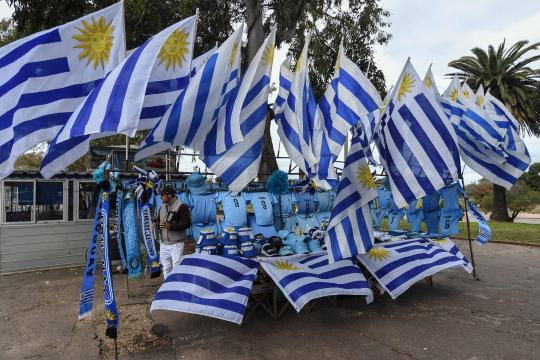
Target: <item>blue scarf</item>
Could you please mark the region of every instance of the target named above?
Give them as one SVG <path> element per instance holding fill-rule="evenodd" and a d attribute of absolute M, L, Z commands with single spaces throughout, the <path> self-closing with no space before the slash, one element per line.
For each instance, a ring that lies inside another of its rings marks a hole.
<path fill-rule="evenodd" d="M 128 265 L 126 259 L 124 248 L 124 230 L 122 226 L 122 217 L 123 219 L 122 212 L 123 208 L 122 206 L 123 194 L 123 190 L 117 191 L 116 202 L 117 227 L 117 243 L 123 269 L 127 269 Z"/>
<path fill-rule="evenodd" d="M 490 241 L 491 237 L 491 230 L 489 225 L 486 219 L 474 205 L 468 201 L 467 197 L 466 199 L 467 207 L 469 212 L 474 220 L 478 223 L 479 227 L 479 232 L 476 241 L 480 244 L 485 244 Z"/>
<path fill-rule="evenodd" d="M 144 196 L 139 199 L 140 215 L 142 230 L 143 238 L 145 246 L 148 256 L 147 262 L 150 272 L 150 277 L 154 278 L 159 276 L 161 272 L 159 257 L 156 250 L 154 240 L 154 236 L 151 225 L 152 221 L 152 217 L 150 205 L 153 196 Z"/>
<path fill-rule="evenodd" d="M 140 244 L 138 234 L 136 206 L 135 200 L 132 192 L 129 192 L 127 196 L 122 200 L 123 204 L 122 208 L 124 213 L 122 214 L 125 234 L 124 235 L 126 243 L 128 270 L 128 278 L 140 278 L 144 273 L 141 262 L 141 255 Z"/>
<path fill-rule="evenodd" d="M 108 232 L 109 194 L 108 192 L 102 192 L 102 204 L 100 212 L 102 213 L 101 241 L 102 249 L 103 270 L 104 284 L 104 294 L 105 312 L 107 324 L 106 335 L 111 338 L 116 338 L 118 325 L 118 313 L 115 300 L 110 261 L 109 255 Z"/>
<path fill-rule="evenodd" d="M 94 292 L 93 291 L 95 279 L 98 234 L 101 230 L 102 215 L 101 211 L 102 199 L 102 193 L 100 193 L 96 210 L 90 241 L 86 252 L 87 258 L 80 294 L 80 300 L 79 319 L 82 319 L 90 315 L 92 311 L 93 305 Z"/>

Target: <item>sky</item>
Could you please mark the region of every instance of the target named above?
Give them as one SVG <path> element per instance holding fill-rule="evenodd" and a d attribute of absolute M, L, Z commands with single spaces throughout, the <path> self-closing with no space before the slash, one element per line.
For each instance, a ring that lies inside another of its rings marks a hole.
<path fill-rule="evenodd" d="M 376 47 L 375 59 L 377 66 L 384 71 L 388 88 L 395 82 L 408 56 L 418 72 L 423 77 L 430 63 L 439 91 L 443 92 L 451 81 L 443 75 L 453 71 L 447 66 L 448 62 L 468 54 L 473 47 L 487 48 L 490 43 L 497 47 L 505 38 L 508 44 L 524 39 L 534 42 L 540 41 L 540 0 L 521 0 L 517 1 L 499 0 L 462 0 L 444 1 L 422 0 L 382 0 L 382 6 L 391 13 L 390 19 L 391 25 L 388 31 L 394 36 L 387 45 Z M 540 139 L 526 136 L 524 140 L 529 150 L 533 162 L 540 162 Z M 275 54 L 272 81 L 277 84 L 279 66 L 285 57 L 287 47 L 283 47 Z M 191 158 L 182 160 L 182 169 L 191 171 L 196 165 L 204 170 L 204 164 L 199 161 L 192 162 Z M 466 169 L 464 176 L 467 183 L 481 179 L 473 170 Z M 9 17 L 12 11 L 3 0 L 0 4 L 0 18 Z M 284 170 L 288 168 L 289 162 L 282 159 L 279 163 Z M 272 129 L 274 139 L 278 139 L 274 123 Z M 274 141 L 274 146 L 277 151 L 279 141 Z M 540 68 L 540 61 L 533 65 Z"/>

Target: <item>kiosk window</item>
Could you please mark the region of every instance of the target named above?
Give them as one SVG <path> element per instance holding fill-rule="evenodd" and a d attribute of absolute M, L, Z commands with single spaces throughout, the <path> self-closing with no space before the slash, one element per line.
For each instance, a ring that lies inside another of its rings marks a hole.
<path fill-rule="evenodd" d="M 32 209 L 34 197 L 34 182 L 6 182 L 4 184 L 4 216 L 5 222 L 28 222 L 32 221 Z"/>

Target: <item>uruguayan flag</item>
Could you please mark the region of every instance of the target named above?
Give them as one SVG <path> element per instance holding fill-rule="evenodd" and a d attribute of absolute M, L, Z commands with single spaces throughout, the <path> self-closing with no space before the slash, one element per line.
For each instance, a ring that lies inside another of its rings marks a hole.
<path fill-rule="evenodd" d="M 140 145 L 139 150 L 135 156 L 135 161 L 139 161 L 150 156 L 169 149 L 174 146 L 172 144 L 177 131 L 177 125 L 172 121 L 168 123 L 169 118 L 162 117 L 160 119 Z M 204 65 L 210 56 L 217 51 L 217 46 L 196 58 L 192 62 L 192 68 L 190 76 L 192 78 Z M 163 111 L 162 115 L 160 110 L 161 117 L 168 110 L 168 106 Z M 143 108 L 143 113 L 145 112 L 145 108 Z"/>
<path fill-rule="evenodd" d="M 110 73 L 75 111 L 51 144 L 42 164 L 42 173 L 44 177 L 49 178 L 82 156 L 87 152 L 90 140 L 118 133 L 134 136 L 137 130 L 148 127 L 140 122 L 141 115 L 148 119 L 150 115 L 142 113 L 144 106 L 154 109 L 157 102 L 163 101 L 162 105 L 168 106 L 181 89 L 186 86 L 189 79 L 197 19 L 195 15 L 171 26 L 152 37 L 129 55 L 127 59 Z M 162 100 L 156 101 L 160 96 Z"/>
<path fill-rule="evenodd" d="M 459 161 L 459 154 L 455 132 L 437 100 L 426 89 L 412 65 L 408 59 L 395 88 L 385 117 L 382 121 L 378 145 L 383 164 L 389 177 L 394 199 L 398 207 L 402 208 L 414 200 L 435 192 L 439 189 L 456 181 L 458 177 Z"/>
<path fill-rule="evenodd" d="M 434 96 L 438 97 L 439 96 L 439 92 L 437 88 L 433 74 L 431 69 L 432 65 L 430 64 L 423 81 L 423 83 L 426 89 L 432 92 Z"/>
<path fill-rule="evenodd" d="M 332 262 L 353 257 L 370 249 L 373 243 L 373 232 L 371 215 L 368 203 L 377 197 L 376 185 L 371 173 L 358 133 L 352 138 L 350 151 L 346 158 L 345 165 L 332 211 L 325 237 L 325 241 L 328 251 L 328 259 Z M 362 126 L 359 122 L 358 127 Z"/>
<path fill-rule="evenodd" d="M 376 122 L 374 117 L 370 118 L 367 114 L 372 114 L 382 106 L 382 99 L 373 85 L 357 66 L 347 58 L 341 43 L 333 77 L 323 96 L 320 100 L 317 114 L 315 130 L 312 142 L 314 155 L 319 159 L 314 180 L 319 186 L 328 189 L 336 185 L 338 180 L 333 164 L 338 157 L 350 128 L 356 125 L 359 121 L 363 121 L 364 137 L 369 141 L 372 136 L 372 132 Z"/>
<path fill-rule="evenodd" d="M 200 151 L 203 150 L 204 141 L 217 118 L 220 108 L 226 101 L 236 86 L 239 78 L 240 57 L 243 26 L 240 26 L 209 58 L 203 66 L 190 81 L 188 87 L 180 95 L 166 113 L 161 121 L 171 125 L 174 134 L 173 145 L 186 146 Z M 231 127 L 236 137 L 234 142 L 241 140 L 239 118 L 232 119 Z"/>
<path fill-rule="evenodd" d="M 0 89 L 0 179 L 6 177 L 13 171 L 15 162 L 19 156 L 40 142 L 52 140 L 78 106 L 106 75 L 125 58 L 125 42 L 123 20 L 123 3 L 121 2 L 102 10 L 49 30 L 46 30 L 14 42 L 0 48 L 0 67 L 2 74 Z"/>
<path fill-rule="evenodd" d="M 430 242 L 440 247 L 455 256 L 462 261 L 462 267 L 469 273 L 471 273 L 473 269 L 472 265 L 469 261 L 455 244 L 448 238 L 443 238 L 439 239 L 429 239 Z"/>
<path fill-rule="evenodd" d="M 365 296 L 367 304 L 373 300 L 373 294 L 364 276 L 360 270 L 350 259 L 329 263 L 326 254 L 310 255 L 274 258 L 263 258 L 260 263 L 262 267 L 284 294 L 298 313 L 311 300 L 323 297 L 339 295 L 350 295 Z"/>
<path fill-rule="evenodd" d="M 274 105 L 275 120 L 278 126 L 278 133 L 287 153 L 290 157 L 299 167 L 304 173 L 309 174 L 313 172 L 311 169 L 318 161 L 313 152 L 311 146 L 312 136 L 315 123 L 316 104 L 311 87 L 306 63 L 308 59 L 307 54 L 309 44 L 309 40 L 305 45 L 296 65 L 296 71 L 294 74 L 289 70 L 290 60 L 286 59 L 282 64 L 280 70 L 280 87 L 278 95 Z"/>
<path fill-rule="evenodd" d="M 263 139 L 268 106 L 269 87 L 275 43 L 276 29 L 273 29 L 251 62 L 242 80 L 228 100 L 225 111 L 220 111 L 219 116 L 225 118 L 216 121 L 206 140 L 202 159 L 223 182 L 227 184 L 230 190 L 236 193 L 241 191 L 251 180 L 257 176 L 262 153 Z M 216 145 L 219 139 L 230 141 L 228 135 L 231 131 L 232 118 L 239 118 L 241 131 L 243 139 L 224 152 L 219 152 Z"/>
<path fill-rule="evenodd" d="M 463 260 L 431 242 L 423 239 L 414 239 L 374 245 L 368 253 L 358 255 L 357 258 L 361 262 L 393 299 L 395 299 L 414 284 L 426 277 L 432 275 L 445 269 L 457 266 L 463 266 Z"/>
<path fill-rule="evenodd" d="M 176 311 L 208 316 L 240 324 L 245 313 L 249 295 L 260 264 L 254 260 L 233 256 L 228 257 L 211 255 L 193 254 L 184 257 L 179 265 L 175 267 L 157 292 L 151 305 L 150 311 L 161 310 Z"/>
<path fill-rule="evenodd" d="M 461 91 L 457 77 L 454 77 L 449 87 L 440 99 L 442 105 L 455 130 L 458 140 L 461 158 L 470 168 L 491 182 L 509 189 L 527 168 L 530 163 L 530 157 L 525 146 L 512 126 L 504 125 L 509 124 L 512 120 L 502 121 L 500 115 L 496 121 L 494 116 L 490 115 L 489 108 L 483 109 L 478 106 L 475 101 L 469 101 L 464 95 L 460 95 Z M 489 92 L 485 97 L 490 97 Z"/>

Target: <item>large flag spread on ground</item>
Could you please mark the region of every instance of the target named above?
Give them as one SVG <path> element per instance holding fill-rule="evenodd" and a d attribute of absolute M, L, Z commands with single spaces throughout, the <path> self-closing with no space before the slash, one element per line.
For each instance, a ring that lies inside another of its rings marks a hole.
<path fill-rule="evenodd" d="M 315 130 L 312 143 L 313 153 L 319 160 L 313 180 L 321 187 L 329 189 L 337 185 L 338 178 L 333 166 L 346 140 L 347 132 L 361 120 L 363 124 L 364 137 L 370 141 L 375 121 L 371 121 L 367 115 L 376 111 L 382 106 L 382 101 L 375 87 L 356 65 L 346 57 L 342 43 L 339 49 L 333 77 L 323 96 L 319 102 Z"/>
<path fill-rule="evenodd" d="M 226 97 L 229 96 L 239 77 L 240 59 L 240 54 L 243 26 L 240 26 L 208 59 L 204 65 L 190 81 L 187 87 L 179 96 L 160 121 L 167 124 L 163 141 L 168 142 L 172 138 L 171 145 L 187 146 L 201 151 L 205 139 L 217 118 L 217 114 Z M 235 129 L 234 133 L 239 137 L 240 132 L 239 119 L 234 119 L 231 129 Z"/>
<path fill-rule="evenodd" d="M 156 104 L 156 97 L 167 103 L 185 86 L 189 78 L 197 18 L 193 16 L 171 26 L 152 37 L 134 51 L 101 82 L 75 111 L 50 145 L 42 163 L 42 175 L 48 179 L 85 154 L 88 150 L 90 140 L 118 133 L 125 134 L 132 137 L 140 128 L 140 120 L 145 103 L 150 107 Z M 167 75 L 168 71 L 175 72 L 171 79 L 171 74 Z"/>
<path fill-rule="evenodd" d="M 135 161 L 141 160 L 158 153 L 169 149 L 173 147 L 172 143 L 177 131 L 177 125 L 172 121 L 168 122 L 169 118 L 161 117 L 161 118 L 152 129 L 140 145 L 138 151 L 135 156 Z M 197 72 L 206 62 L 211 55 L 217 50 L 217 45 L 215 47 L 203 54 L 193 60 L 190 76 L 192 78 Z M 169 106 L 167 106 L 161 115 L 164 115 Z M 145 111 L 143 107 L 143 113 Z"/>
<path fill-rule="evenodd" d="M 463 260 L 445 250 L 441 247 L 428 240 L 422 239 L 407 240 L 377 244 L 375 244 L 369 252 L 365 254 L 361 254 L 357 256 L 359 260 L 389 294 L 394 300 L 414 284 L 426 277 L 434 274 L 445 269 L 457 266 L 463 266 Z"/>
<path fill-rule="evenodd" d="M 241 191 L 251 180 L 257 176 L 261 159 L 266 117 L 268 109 L 268 104 L 269 87 L 275 43 L 276 29 L 273 29 L 253 59 L 239 84 L 225 106 L 225 111 L 219 111 L 220 116 L 225 117 L 225 121 L 216 121 L 206 140 L 202 159 L 223 182 L 227 184 L 230 190 L 236 193 Z M 218 138 L 226 138 L 231 129 L 232 118 L 239 118 L 242 139 L 224 152 L 218 152 L 217 146 Z"/>
<path fill-rule="evenodd" d="M 261 260 L 261 266 L 277 285 L 298 313 L 310 301 L 318 298 L 339 295 L 348 295 L 365 296 L 367 304 L 373 300 L 373 294 L 362 272 L 350 259 L 329 263 L 326 255 L 307 255 L 296 257 L 274 259 L 270 258 Z"/>
<path fill-rule="evenodd" d="M 19 156 L 40 142 L 52 140 L 78 106 L 106 75 L 124 59 L 125 45 L 123 18 L 123 3 L 121 2 L 104 9 L 68 23 L 21 39 L 0 48 L 0 67 L 2 74 L 0 89 L 0 179 L 6 177 L 13 171 L 15 162 Z"/>
<path fill-rule="evenodd" d="M 373 232 L 371 215 L 368 203 L 377 197 L 376 185 L 371 173 L 358 133 L 356 131 L 351 142 L 351 149 L 346 158 L 342 176 L 338 187 L 338 191 L 331 214 L 325 237 L 325 241 L 328 251 L 328 259 L 332 262 L 353 257 L 370 249 L 373 243 Z M 357 128 L 362 128 L 361 123 L 357 123 Z"/>
<path fill-rule="evenodd" d="M 513 120 L 505 118 L 512 115 L 508 113 L 502 116 L 503 110 L 500 116 L 491 112 L 492 108 L 486 107 L 486 98 L 490 99 L 491 95 L 487 94 L 484 99 L 484 109 L 477 105 L 477 99 L 470 99 L 461 94 L 461 89 L 458 78 L 454 77 L 448 88 L 440 99 L 446 113 L 455 130 L 457 136 L 461 158 L 473 170 L 491 182 L 509 189 L 527 168 L 531 160 L 528 152 L 523 142 L 512 125 Z"/>
<path fill-rule="evenodd" d="M 399 208 L 405 207 L 409 203 L 456 181 L 460 165 L 458 147 L 455 133 L 437 99 L 428 92 L 413 66 L 408 59 L 394 90 L 386 115 L 381 124 L 378 147 L 386 171 L 389 177 L 394 200 Z"/>
<path fill-rule="evenodd" d="M 184 257 L 179 265 L 175 267 L 157 292 L 151 305 L 151 311 L 160 310 L 166 310 L 177 311 L 208 316 L 240 324 L 245 313 L 249 295 L 259 267 L 259 263 L 253 260 L 236 256 L 222 256 L 194 254 Z"/>
<path fill-rule="evenodd" d="M 307 61 L 307 53 L 309 42 L 306 42 L 303 50 L 297 62 L 296 71 L 293 75 L 289 68 L 291 60 L 287 59 L 282 63 L 280 70 L 279 92 L 274 105 L 275 120 L 278 126 L 278 134 L 289 156 L 299 167 L 305 174 L 311 174 L 310 169 L 319 161 L 314 155 L 310 145 L 316 110 L 316 103 L 311 90 L 306 63 Z"/>

